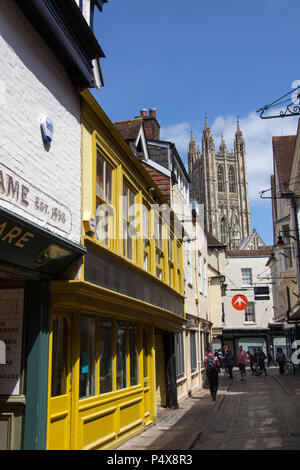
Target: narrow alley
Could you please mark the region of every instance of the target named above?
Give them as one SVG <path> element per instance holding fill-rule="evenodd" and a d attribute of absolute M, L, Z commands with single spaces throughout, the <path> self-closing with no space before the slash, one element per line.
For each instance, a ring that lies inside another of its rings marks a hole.
<path fill-rule="evenodd" d="M 268 376 L 252 376 L 248 370 L 246 382 L 242 382 L 238 371 L 234 371 L 234 380 L 229 382 L 228 378 L 221 373 L 219 377 L 219 390 L 216 402 L 211 401 L 208 390 L 205 389 L 181 403 L 179 410 L 159 410 L 157 424 L 118 448 L 118 450 L 252 450 L 295 450 L 300 448 L 300 378 L 290 374 L 280 376 L 276 367 L 268 369 Z"/>

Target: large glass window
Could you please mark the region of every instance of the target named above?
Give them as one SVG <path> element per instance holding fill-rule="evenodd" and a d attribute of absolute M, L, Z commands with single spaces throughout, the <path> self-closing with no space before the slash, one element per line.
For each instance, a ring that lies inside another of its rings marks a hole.
<path fill-rule="evenodd" d="M 237 192 L 236 191 L 235 172 L 233 166 L 230 165 L 228 171 L 229 188 L 229 192 L 233 193 Z"/>
<path fill-rule="evenodd" d="M 185 372 L 184 363 L 184 352 L 183 337 L 183 333 L 181 332 L 179 333 L 175 333 L 174 337 L 175 339 L 175 354 L 176 374 L 176 378 L 178 379 L 184 376 Z"/>
<path fill-rule="evenodd" d="M 252 269 L 250 268 L 243 268 L 241 269 L 242 277 L 242 287 L 251 286 L 252 286 Z"/>
<path fill-rule="evenodd" d="M 96 394 L 95 385 L 95 366 L 96 362 L 95 355 L 95 344 L 96 326 L 96 322 L 95 318 L 85 315 L 81 315 L 80 320 L 80 375 L 79 398 L 83 398 L 95 395 Z"/>
<path fill-rule="evenodd" d="M 130 363 L 130 386 L 133 386 L 138 384 L 138 358 L 137 337 L 137 330 L 136 326 L 130 325 L 129 328 L 129 341 Z"/>
<path fill-rule="evenodd" d="M 109 246 L 113 237 L 114 217 L 114 213 L 112 204 L 113 184 L 113 168 L 101 154 L 98 150 L 97 153 L 96 185 L 96 239 Z"/>
<path fill-rule="evenodd" d="M 136 215 L 135 212 L 135 195 L 132 189 L 124 182 L 123 187 L 123 255 L 129 259 L 134 260 L 135 255 L 134 251 L 136 235 L 135 220 Z"/>
<path fill-rule="evenodd" d="M 66 318 L 62 316 L 55 316 L 53 319 L 52 348 L 52 369 L 51 392 L 52 397 L 63 395 L 67 393 L 67 386 L 68 364 L 68 323 Z"/>
<path fill-rule="evenodd" d="M 100 394 L 104 394 L 113 390 L 113 329 L 112 322 L 109 320 L 101 319 L 99 324 L 100 332 Z"/>
<path fill-rule="evenodd" d="M 116 334 L 116 365 L 117 371 L 116 369 L 117 379 L 117 390 L 122 389 L 127 387 L 127 368 L 126 333 L 126 324 L 117 321 Z"/>
<path fill-rule="evenodd" d="M 196 371 L 197 369 L 197 363 L 196 344 L 196 332 L 194 331 L 190 331 L 190 347 L 191 365 L 191 371 L 192 373 Z"/>
<path fill-rule="evenodd" d="M 224 170 L 222 165 L 218 165 L 217 172 L 218 190 L 220 192 L 224 192 L 225 190 L 224 174 Z"/>

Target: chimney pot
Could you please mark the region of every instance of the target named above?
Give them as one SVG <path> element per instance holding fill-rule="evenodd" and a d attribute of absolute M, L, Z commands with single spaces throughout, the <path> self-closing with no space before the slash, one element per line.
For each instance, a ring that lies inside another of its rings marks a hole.
<path fill-rule="evenodd" d="M 156 118 L 156 108 L 150 108 L 149 113 L 149 117 L 151 117 Z"/>
<path fill-rule="evenodd" d="M 140 112 L 142 117 L 146 117 L 147 115 L 147 109 L 142 109 Z"/>

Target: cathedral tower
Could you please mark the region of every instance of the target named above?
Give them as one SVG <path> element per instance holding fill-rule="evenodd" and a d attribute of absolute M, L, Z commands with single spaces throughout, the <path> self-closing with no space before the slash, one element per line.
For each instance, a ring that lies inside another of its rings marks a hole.
<path fill-rule="evenodd" d="M 222 135 L 219 151 L 216 152 L 213 138 L 205 116 L 205 124 L 202 137 L 202 156 L 197 148 L 192 133 L 188 154 L 189 173 L 192 181 L 190 198 L 205 206 L 205 224 L 208 231 L 218 239 L 227 245 L 228 249 L 238 249 L 245 238 L 249 237 L 251 233 L 247 175 L 245 142 L 238 121 L 234 143 L 234 149 L 232 153 L 227 151 L 225 140 Z"/>

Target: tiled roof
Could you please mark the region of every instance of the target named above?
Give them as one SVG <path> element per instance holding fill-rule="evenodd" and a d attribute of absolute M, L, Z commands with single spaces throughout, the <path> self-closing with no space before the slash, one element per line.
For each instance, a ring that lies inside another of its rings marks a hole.
<path fill-rule="evenodd" d="M 211 233 L 205 230 L 205 232 L 207 240 L 207 246 L 210 247 L 225 247 L 226 245 L 221 242 L 214 237 Z"/>
<path fill-rule="evenodd" d="M 255 257 L 260 256 L 264 257 L 269 256 L 272 252 L 272 246 L 262 246 L 255 250 L 228 250 L 225 254 L 229 257 Z"/>
<path fill-rule="evenodd" d="M 142 164 L 147 171 L 151 177 L 152 179 L 159 188 L 164 196 L 166 197 L 169 202 L 170 198 L 170 178 L 159 171 L 153 168 L 143 161 Z"/>
<path fill-rule="evenodd" d="M 280 188 L 276 188 L 280 190 L 280 193 L 285 192 L 284 183 L 288 181 L 290 177 L 291 168 L 294 152 L 296 140 L 296 135 L 291 135 L 289 136 L 275 136 L 272 138 L 273 150 L 274 162 L 275 160 L 278 175 Z"/>
<path fill-rule="evenodd" d="M 137 117 L 137 118 L 129 120 L 114 122 L 113 123 L 113 124 L 125 140 L 135 140 L 137 137 L 140 130 L 141 124 L 142 126 L 143 121 L 142 117 Z"/>

